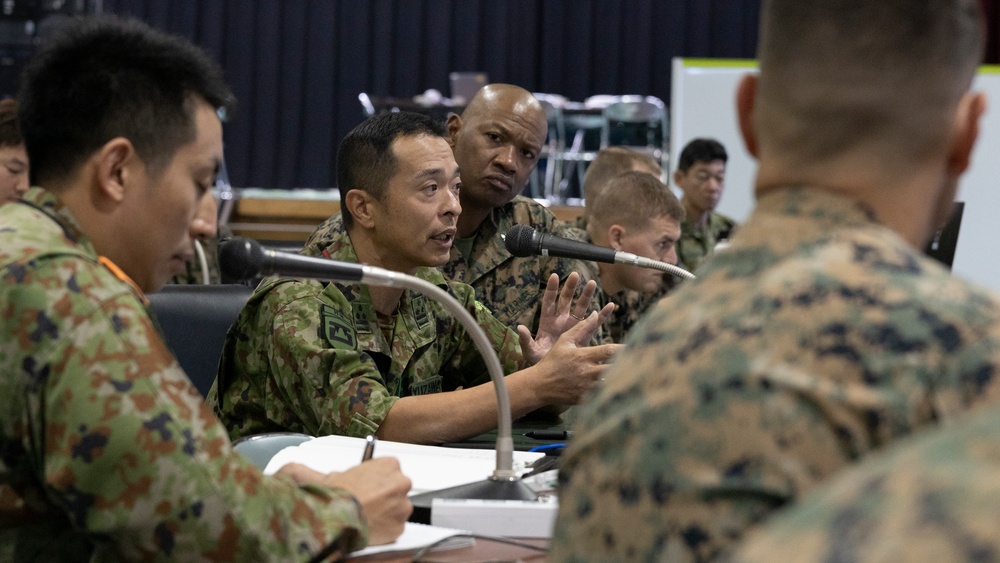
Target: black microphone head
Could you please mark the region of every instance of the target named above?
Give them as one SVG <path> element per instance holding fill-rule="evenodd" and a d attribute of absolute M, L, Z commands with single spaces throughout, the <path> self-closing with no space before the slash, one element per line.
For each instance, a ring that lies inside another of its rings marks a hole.
<path fill-rule="evenodd" d="M 218 250 L 219 265 L 222 273 L 228 278 L 241 281 L 252 279 L 260 273 L 264 265 L 265 259 L 263 247 L 255 240 L 242 237 L 233 237 L 220 242 Z"/>
<path fill-rule="evenodd" d="M 534 255 L 532 240 L 535 234 L 535 229 L 529 226 L 519 224 L 511 227 L 507 230 L 504 236 L 506 249 L 513 255 L 519 257 L 525 257 Z"/>

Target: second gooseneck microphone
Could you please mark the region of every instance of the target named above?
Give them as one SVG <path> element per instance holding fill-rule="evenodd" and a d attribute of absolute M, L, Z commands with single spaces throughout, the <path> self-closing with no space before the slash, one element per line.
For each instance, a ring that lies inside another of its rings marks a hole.
<path fill-rule="evenodd" d="M 530 226 L 524 225 L 513 225 L 504 235 L 506 249 L 514 256 L 523 257 L 537 255 L 558 257 L 606 263 L 618 263 L 659 270 L 682 278 L 695 279 L 694 275 L 683 269 L 673 265 L 628 253 L 547 233 L 540 233 Z"/>

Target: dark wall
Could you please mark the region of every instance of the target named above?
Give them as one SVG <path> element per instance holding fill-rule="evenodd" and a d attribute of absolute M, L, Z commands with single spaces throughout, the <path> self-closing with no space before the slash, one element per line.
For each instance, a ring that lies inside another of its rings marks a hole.
<path fill-rule="evenodd" d="M 756 41 L 758 0 L 170 0 L 104 0 L 104 11 L 138 17 L 159 28 L 184 35 L 206 48 L 222 65 L 240 103 L 240 110 L 226 127 L 227 162 L 233 186 L 326 187 L 335 184 L 334 154 L 339 140 L 362 119 L 358 92 L 409 97 L 433 87 L 448 95 L 448 72 L 456 70 L 486 71 L 494 82 L 512 82 L 533 91 L 559 93 L 577 101 L 593 94 L 650 94 L 669 101 L 671 57 L 752 57 Z"/>
<path fill-rule="evenodd" d="M 755 52 L 759 0 L 103 0 L 104 11 L 138 17 L 162 29 L 183 35 L 205 47 L 221 63 L 242 107 L 225 129 L 227 162 L 233 185 L 271 187 L 329 187 L 335 183 L 335 150 L 340 139 L 361 120 L 358 92 L 409 97 L 434 87 L 447 95 L 449 71 L 486 71 L 495 82 L 512 82 L 533 91 L 559 93 L 577 101 L 594 94 L 654 94 L 669 103 L 671 58 L 678 57 L 752 58 Z M 1000 61 L 997 28 L 1000 0 L 982 0 L 990 29 L 986 62 Z"/>

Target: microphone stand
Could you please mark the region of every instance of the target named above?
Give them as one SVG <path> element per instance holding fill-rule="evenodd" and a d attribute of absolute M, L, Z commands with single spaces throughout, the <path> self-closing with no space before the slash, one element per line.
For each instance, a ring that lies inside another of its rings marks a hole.
<path fill-rule="evenodd" d="M 376 285 L 409 289 L 431 296 L 455 316 L 467 331 L 484 359 L 496 393 L 498 416 L 496 451 L 496 467 L 492 475 L 484 480 L 449 488 L 413 495 L 409 497 L 415 509 L 409 520 L 429 524 L 431 506 L 434 499 L 537 500 L 537 494 L 520 480 L 513 469 L 513 454 L 512 423 L 510 403 L 501 365 L 489 339 L 474 318 L 461 304 L 445 291 L 431 283 L 413 276 L 378 270 Z M 366 274 L 371 267 L 364 266 Z"/>
<path fill-rule="evenodd" d="M 434 498 L 501 500 L 537 500 L 537 494 L 519 480 L 513 469 L 513 446 L 510 402 L 501 365 L 489 339 L 474 318 L 456 299 L 434 284 L 413 276 L 361 264 L 348 264 L 268 250 L 252 239 L 235 238 L 220 246 L 220 263 L 224 269 L 232 269 L 234 277 L 252 277 L 257 275 L 275 273 L 299 277 L 409 289 L 430 296 L 452 313 L 467 331 L 484 360 L 495 389 L 498 416 L 495 471 L 487 480 L 411 496 L 414 510 L 410 520 L 429 524 L 431 503 Z"/>

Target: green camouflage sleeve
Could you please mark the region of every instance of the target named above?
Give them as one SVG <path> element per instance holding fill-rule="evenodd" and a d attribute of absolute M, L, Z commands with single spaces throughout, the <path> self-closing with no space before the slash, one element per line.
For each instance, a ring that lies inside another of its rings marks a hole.
<path fill-rule="evenodd" d="M 256 318 L 262 325 L 255 328 L 253 332 L 264 337 L 260 340 L 265 352 L 259 356 L 269 366 L 248 366 L 254 373 L 270 373 L 269 379 L 273 387 L 264 399 L 268 419 L 276 421 L 298 418 L 307 433 L 314 435 L 334 434 L 361 437 L 375 433 L 388 412 L 398 399 L 386 388 L 384 380 L 372 358 L 359 349 L 353 332 L 352 311 L 350 304 L 336 291 L 316 291 L 312 285 L 293 282 L 281 284 L 269 291 Z"/>
<path fill-rule="evenodd" d="M 39 267 L 32 273 L 39 281 L 8 290 L 2 320 L 4 334 L 17 334 L 19 341 L 0 344 L 0 361 L 7 366 L 13 356 L 28 348 L 35 352 L 25 356 L 24 367 L 31 375 L 16 390 L 9 388 L 0 399 L 3 434 L 21 434 L 19 448 L 26 452 L 24 465 L 3 471 L 9 476 L 33 473 L 48 500 L 67 520 L 64 530 L 74 529 L 85 535 L 105 558 L 172 560 L 299 560 L 336 541 L 340 555 L 365 544 L 367 532 L 358 504 L 344 491 L 297 487 L 288 478 L 264 476 L 232 450 L 225 431 L 197 393 L 166 348 L 136 297 L 127 291 L 100 300 L 86 290 L 106 283 L 98 267 L 81 268 L 79 259 L 60 264 L 55 274 Z M 23 533 L 16 544 L 21 549 L 46 536 L 36 529 Z M 48 554 L 72 548 L 72 544 L 49 543 Z"/>
<path fill-rule="evenodd" d="M 799 561 L 839 561 L 845 563 L 858 563 L 882 561 L 993 561 L 1000 558 L 1000 539 L 996 533 L 1000 518 L 1000 459 L 996 454 L 1000 438 L 1000 411 L 994 409 L 961 424 L 929 432 L 842 474 L 802 502 L 780 513 L 738 551 L 733 560 L 744 562 Z"/>

